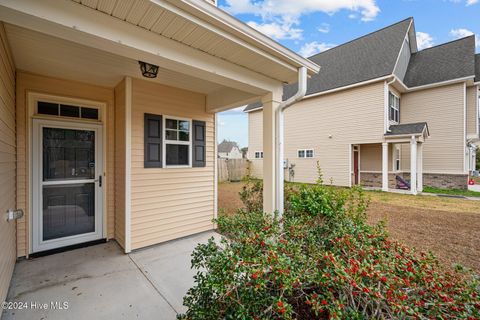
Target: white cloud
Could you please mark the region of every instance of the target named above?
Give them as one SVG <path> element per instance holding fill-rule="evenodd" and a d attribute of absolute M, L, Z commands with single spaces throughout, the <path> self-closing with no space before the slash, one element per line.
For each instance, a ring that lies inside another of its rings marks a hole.
<path fill-rule="evenodd" d="M 332 48 L 336 46 L 335 44 L 323 43 L 315 41 L 312 42 L 308 43 L 307 43 L 302 46 L 299 52 L 303 57 L 310 57 L 315 54 L 325 51 Z"/>
<path fill-rule="evenodd" d="M 288 39 L 294 40 L 302 38 L 302 34 L 303 30 L 298 28 L 295 28 L 293 23 L 280 23 L 276 22 L 264 23 L 257 23 L 252 21 L 247 23 L 247 24 L 268 36 L 277 40 Z"/>
<path fill-rule="evenodd" d="M 362 20 L 368 21 L 374 19 L 380 11 L 375 0 L 338 0 L 334 1 L 328 0 L 296 0 L 293 4 L 291 0 L 261 0 L 257 1 L 251 0 L 226 0 L 227 5 L 225 9 L 234 14 L 239 14 L 246 13 L 255 14 L 263 16 L 293 16 L 298 17 L 304 13 L 321 12 L 331 14 L 344 9 L 360 13 L 362 16 Z"/>
<path fill-rule="evenodd" d="M 333 14 L 341 10 L 347 10 L 359 15 L 362 21 L 371 21 L 377 16 L 380 10 L 375 0 L 334 0 L 295 0 L 293 3 L 292 0 L 226 0 L 226 6 L 222 7 L 225 10 L 234 15 L 241 14 L 252 14 L 261 17 L 261 22 L 250 22 L 249 24 L 260 31 L 277 39 L 300 39 L 302 35 L 303 30 L 299 29 L 300 17 L 305 14 L 309 14 L 317 12 L 321 12 L 329 14 Z"/>
<path fill-rule="evenodd" d="M 423 32 L 418 32 L 416 33 L 417 43 L 418 49 L 420 50 L 431 47 L 434 45 L 433 38 L 430 34 Z"/>
<path fill-rule="evenodd" d="M 453 29 L 450 31 L 450 35 L 455 38 L 457 39 L 466 37 L 474 34 L 473 32 L 467 29 L 463 28 L 459 28 L 457 29 Z M 480 47 L 480 37 L 479 35 L 475 35 L 476 45 L 476 47 Z"/>
<path fill-rule="evenodd" d="M 466 6 L 470 6 L 475 4 L 479 2 L 479 0 L 467 0 L 466 1 L 465 0 Z M 461 0 L 450 0 L 450 2 L 457 3 L 462 3 L 465 1 Z"/>
<path fill-rule="evenodd" d="M 469 36 L 473 34 L 473 32 L 467 29 L 461 28 L 457 28 L 459 29 L 453 29 L 450 31 L 450 35 L 456 38 L 461 38 Z"/>
<path fill-rule="evenodd" d="M 329 33 L 330 31 L 330 25 L 327 23 L 322 23 L 317 29 L 319 32 L 324 33 Z"/>

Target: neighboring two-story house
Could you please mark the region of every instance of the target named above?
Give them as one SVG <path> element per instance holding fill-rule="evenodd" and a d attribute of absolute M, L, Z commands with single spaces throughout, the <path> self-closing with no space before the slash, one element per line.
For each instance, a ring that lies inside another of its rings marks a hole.
<path fill-rule="evenodd" d="M 224 140 L 219 144 L 218 145 L 218 158 L 229 159 L 242 159 L 243 157 L 242 151 L 240 149 L 237 143 L 233 141 Z"/>
<path fill-rule="evenodd" d="M 285 111 L 285 179 L 298 182 L 314 182 L 317 177 L 316 163 L 319 162 L 326 181 L 331 180 L 334 185 L 347 186 L 358 184 L 371 187 L 380 187 L 384 190 L 400 187 L 409 188 L 413 194 L 422 191 L 423 185 L 445 188 L 466 188 L 469 172 L 474 169 L 475 151 L 479 136 L 479 105 L 480 63 L 479 54 L 475 55 L 475 37 L 471 36 L 419 51 L 417 45 L 413 17 L 311 57 L 312 61 L 322 66 L 320 73 L 309 79 L 306 98 Z M 262 177 L 262 104 L 250 104 L 245 110 L 249 116 L 249 149 L 256 152 L 249 153 L 252 164 L 252 175 Z M 290 98 L 296 90 L 296 85 L 289 85 L 284 88 L 284 99 Z"/>

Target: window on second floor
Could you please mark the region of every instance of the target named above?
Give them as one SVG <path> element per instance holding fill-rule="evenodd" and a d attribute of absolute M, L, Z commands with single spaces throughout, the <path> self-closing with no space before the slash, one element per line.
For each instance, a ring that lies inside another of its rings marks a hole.
<path fill-rule="evenodd" d="M 391 92 L 389 92 L 389 120 L 394 122 L 399 123 L 400 117 L 400 98 L 395 95 Z"/>

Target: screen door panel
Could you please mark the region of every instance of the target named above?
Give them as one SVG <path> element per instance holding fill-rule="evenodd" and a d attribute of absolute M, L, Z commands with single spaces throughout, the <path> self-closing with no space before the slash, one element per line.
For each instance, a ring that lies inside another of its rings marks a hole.
<path fill-rule="evenodd" d="M 94 194 L 95 190 L 93 183 L 65 185 L 52 185 L 43 187 L 43 241 L 81 234 L 87 233 L 95 231 L 95 199 Z"/>

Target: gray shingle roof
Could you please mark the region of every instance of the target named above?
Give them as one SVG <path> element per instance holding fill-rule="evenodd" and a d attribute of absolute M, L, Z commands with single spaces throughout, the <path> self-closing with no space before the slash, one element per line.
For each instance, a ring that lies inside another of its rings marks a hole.
<path fill-rule="evenodd" d="M 413 18 L 409 18 L 356 39 L 308 58 L 322 67 L 319 74 L 313 76 L 308 80 L 306 96 L 316 93 L 333 89 L 392 74 L 397 58 L 411 22 Z M 284 87 L 283 99 L 285 100 L 294 95 L 297 91 L 298 84 L 292 84 Z M 261 107 L 261 103 L 255 103 L 246 107 L 244 111 L 252 110 Z"/>
<path fill-rule="evenodd" d="M 244 110 L 244 112 L 253 110 L 257 109 L 262 108 L 262 102 L 260 101 L 256 102 L 255 102 L 248 105 L 247 106 Z"/>
<path fill-rule="evenodd" d="M 480 54 L 476 54 L 475 57 L 475 82 L 479 82 L 480 80 Z"/>
<path fill-rule="evenodd" d="M 412 54 L 408 68 L 403 82 L 409 87 L 414 87 L 424 85 L 471 76 L 475 75 L 475 36 L 471 36 L 460 39 L 437 46 L 422 50 L 416 53 Z"/>
<path fill-rule="evenodd" d="M 428 126 L 426 122 L 420 122 L 418 123 L 413 123 L 394 125 L 390 126 L 390 132 L 389 132 L 384 135 L 388 136 L 401 135 L 414 134 L 412 135 L 418 134 L 422 134 L 426 128 L 428 136 Z"/>
<path fill-rule="evenodd" d="M 313 76 L 309 79 L 307 87 L 307 95 L 329 90 L 392 74 L 402 45 L 412 19 L 411 17 L 402 21 L 379 30 L 308 58 L 322 67 L 319 74 Z M 287 99 L 295 94 L 297 91 L 298 84 L 293 84 L 285 87 L 284 92 L 284 99 Z"/>
<path fill-rule="evenodd" d="M 218 146 L 218 152 L 227 153 L 231 152 L 231 150 L 235 147 L 239 148 L 237 143 L 233 141 L 223 140 Z"/>

